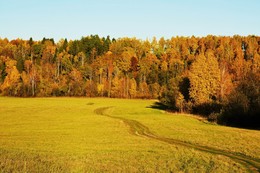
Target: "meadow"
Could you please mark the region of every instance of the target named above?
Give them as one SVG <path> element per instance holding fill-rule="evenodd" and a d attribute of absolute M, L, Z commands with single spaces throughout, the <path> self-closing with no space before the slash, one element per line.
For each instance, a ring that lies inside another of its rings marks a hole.
<path fill-rule="evenodd" d="M 0 172 L 260 172 L 260 131 L 227 127 L 209 123 L 188 115 L 174 114 L 155 108 L 156 100 L 138 100 L 95 98 L 18 98 L 0 97 Z"/>

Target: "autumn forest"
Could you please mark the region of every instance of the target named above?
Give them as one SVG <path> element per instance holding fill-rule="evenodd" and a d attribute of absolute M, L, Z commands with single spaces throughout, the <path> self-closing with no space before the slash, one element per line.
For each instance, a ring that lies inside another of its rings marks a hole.
<path fill-rule="evenodd" d="M 237 36 L 229 37 L 209 35 L 205 37 L 173 37 L 169 39 L 163 39 L 141 40 L 134 38 L 127 38 L 111 39 L 110 37 L 102 38 L 97 35 L 91 35 L 77 40 L 62 39 L 55 43 L 53 39 L 44 38 L 40 41 L 15 39 L 17 40 L 0 39 L 0 92 L 1 96 L 32 97 L 71 96 L 124 98 L 157 99 L 161 101 L 156 106 L 174 111 L 198 114 L 205 116 L 208 120 L 227 125 L 259 128 L 260 121 L 260 36 Z"/>

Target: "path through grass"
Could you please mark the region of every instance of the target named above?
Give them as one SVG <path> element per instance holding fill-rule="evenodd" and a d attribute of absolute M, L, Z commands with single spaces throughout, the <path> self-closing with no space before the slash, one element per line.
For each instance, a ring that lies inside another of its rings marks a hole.
<path fill-rule="evenodd" d="M 228 157 L 232 159 L 237 162 L 241 163 L 246 167 L 249 172 L 260 172 L 260 160 L 245 156 L 246 155 L 239 155 L 235 153 L 223 151 L 224 150 L 220 150 L 206 146 L 195 145 L 190 143 L 187 143 L 182 141 L 169 138 L 162 137 L 154 134 L 149 130 L 150 129 L 137 121 L 128 119 L 122 117 L 118 117 L 112 116 L 106 113 L 106 110 L 110 109 L 112 107 L 103 107 L 99 108 L 94 111 L 96 114 L 105 116 L 121 120 L 130 127 L 130 133 L 139 136 L 147 137 L 151 139 L 157 140 L 171 144 L 175 144 L 183 146 L 190 148 L 193 148 L 200 151 L 207 152 L 212 154 L 223 155 Z"/>
<path fill-rule="evenodd" d="M 129 100 L 94 98 L 12 98 L 0 97 L 0 172 L 249 172 L 244 160 L 238 162 L 237 158 L 233 159 L 229 156 L 241 155 L 254 160 L 259 159 L 258 154 L 260 150 L 260 131 L 240 129 L 206 124 L 190 117 L 179 115 L 172 115 L 150 107 L 156 102 L 152 100 Z M 117 119 L 106 116 L 98 116 L 97 114 L 109 115 Z M 198 146 L 203 146 L 203 150 L 199 150 Z M 221 153 L 212 153 L 212 149 Z M 208 147 L 210 151 L 203 151 Z M 232 153 L 227 155 L 222 153 Z"/>

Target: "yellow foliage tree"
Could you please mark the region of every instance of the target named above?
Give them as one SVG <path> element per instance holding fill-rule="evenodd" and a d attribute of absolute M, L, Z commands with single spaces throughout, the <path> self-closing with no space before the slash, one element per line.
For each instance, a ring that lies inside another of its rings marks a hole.
<path fill-rule="evenodd" d="M 134 78 L 133 77 L 130 81 L 130 85 L 129 92 L 131 98 L 135 98 L 136 96 L 137 90 L 137 86 L 136 82 Z"/>
<path fill-rule="evenodd" d="M 198 105 L 206 103 L 211 103 L 212 101 L 217 99 L 219 93 L 220 85 L 220 71 L 219 67 L 218 62 L 214 55 L 211 52 L 207 54 L 207 58 L 205 55 L 201 54 L 197 57 L 195 61 L 192 65 L 191 70 L 189 75 L 190 83 L 190 89 L 189 93 L 192 100 L 194 101 L 195 105 Z"/>
<path fill-rule="evenodd" d="M 7 76 L 5 78 L 4 82 L 1 86 L 0 89 L 3 93 L 5 95 L 17 96 L 19 93 L 19 92 L 21 85 L 20 74 L 16 67 L 16 63 L 18 63 L 14 60 L 10 60 L 6 62 L 7 66 L 6 67 Z"/>

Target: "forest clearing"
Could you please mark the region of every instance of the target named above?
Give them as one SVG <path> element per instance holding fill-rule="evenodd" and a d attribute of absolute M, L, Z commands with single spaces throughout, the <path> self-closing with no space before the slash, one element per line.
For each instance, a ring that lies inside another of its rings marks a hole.
<path fill-rule="evenodd" d="M 0 173 L 100 173 L 108 172 L 139 173 L 260 173 L 260 6 L 260 0 L 245 1 L 241 0 L 235 1 L 219 0 L 215 1 L 165 0 L 83 0 L 49 0 L 41 1 L 23 0 L 13 0 L 0 2 L 0 169 Z"/>
<path fill-rule="evenodd" d="M 0 172 L 258 172 L 260 168 L 259 148 L 260 138 L 260 131 L 228 127 L 218 125 L 199 120 L 187 115 L 168 113 L 158 107 L 156 100 L 93 98 L 20 98 L 0 97 Z"/>

